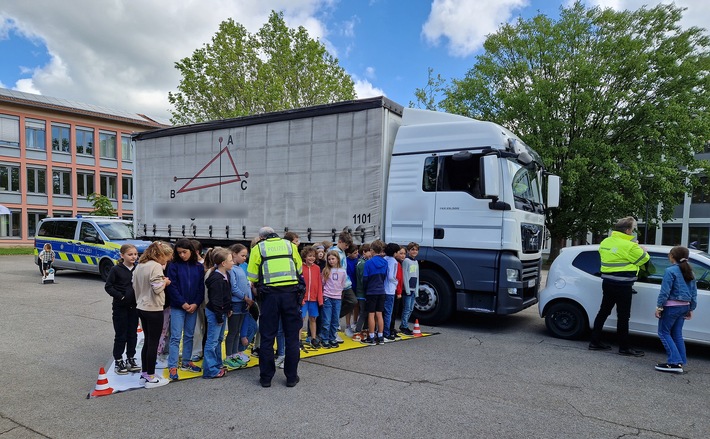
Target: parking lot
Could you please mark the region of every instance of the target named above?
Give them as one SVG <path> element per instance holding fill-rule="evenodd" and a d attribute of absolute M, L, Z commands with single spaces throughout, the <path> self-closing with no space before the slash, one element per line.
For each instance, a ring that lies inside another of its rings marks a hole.
<path fill-rule="evenodd" d="M 55 285 L 41 285 L 31 256 L 0 256 L 0 438 L 129 437 L 348 437 L 618 438 L 626 435 L 641 438 L 707 438 L 710 431 L 710 348 L 689 344 L 687 372 L 680 376 L 653 371 L 654 364 L 665 360 L 665 353 L 658 339 L 634 337 L 635 346 L 646 351 L 645 358 L 622 357 L 612 352 L 589 352 L 585 341 L 566 341 L 549 337 L 535 307 L 513 316 L 499 317 L 460 315 L 449 324 L 437 328 L 423 327 L 424 332 L 439 332 L 434 336 L 312 358 L 299 364 L 300 385 L 287 389 L 283 376 L 278 374 L 271 389 L 258 387 L 258 367 L 231 372 L 222 380 L 191 379 L 152 390 L 143 389 L 87 400 L 86 395 L 93 389 L 99 367 L 109 363 L 112 343 L 111 302 L 98 276 L 68 272 L 58 272 Z"/>

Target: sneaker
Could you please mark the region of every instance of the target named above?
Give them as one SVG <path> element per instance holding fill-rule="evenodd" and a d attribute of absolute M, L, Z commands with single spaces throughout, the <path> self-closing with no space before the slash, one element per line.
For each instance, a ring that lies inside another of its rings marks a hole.
<path fill-rule="evenodd" d="M 280 367 L 283 363 L 285 360 L 285 356 L 281 355 L 281 356 L 276 357 L 275 361 L 275 365 L 278 367 Z"/>
<path fill-rule="evenodd" d="M 644 351 L 629 348 L 625 349 L 619 349 L 619 355 L 630 356 L 638 357 L 642 357 L 645 355 Z"/>
<path fill-rule="evenodd" d="M 256 358 L 260 357 L 259 356 L 259 348 L 257 347 L 252 347 L 252 353 L 251 355 Z"/>
<path fill-rule="evenodd" d="M 319 339 L 317 338 L 315 338 L 311 340 L 310 344 L 312 348 L 317 349 L 320 347 L 321 347 L 321 343 Z"/>
<path fill-rule="evenodd" d="M 394 342 L 396 339 L 394 335 L 390 335 L 388 336 L 384 336 L 383 338 L 383 342 L 386 343 Z"/>
<path fill-rule="evenodd" d="M 284 369 L 285 367 L 285 361 L 282 361 L 282 362 L 278 364 L 278 366 L 280 369 Z"/>
<path fill-rule="evenodd" d="M 349 338 L 352 338 L 354 334 L 353 330 L 349 327 L 346 327 L 345 331 L 345 335 Z"/>
<path fill-rule="evenodd" d="M 401 338 L 400 334 L 395 331 L 391 335 L 392 338 L 393 336 L 395 341 L 401 340 Z"/>
<path fill-rule="evenodd" d="M 225 376 L 226 376 L 227 371 L 224 369 L 220 369 L 220 370 L 216 375 L 212 376 L 207 376 L 203 375 L 202 379 L 212 379 L 221 378 Z"/>
<path fill-rule="evenodd" d="M 228 358 L 223 361 L 223 365 L 232 370 L 238 369 L 242 367 L 243 363 L 235 358 L 229 357 L 231 358 Z"/>
<path fill-rule="evenodd" d="M 377 337 L 377 345 L 381 345 L 385 344 L 385 338 L 383 337 Z"/>
<path fill-rule="evenodd" d="M 160 377 L 156 375 L 152 375 L 147 377 L 144 377 L 145 381 L 144 386 L 147 389 L 159 387 L 169 384 L 170 381 L 162 377 Z"/>
<path fill-rule="evenodd" d="M 134 358 L 127 358 L 126 362 L 126 366 L 129 372 L 139 372 L 141 371 L 141 367 L 137 364 L 137 360 Z"/>
<path fill-rule="evenodd" d="M 590 350 L 610 350 L 611 348 L 612 347 L 608 345 L 601 342 L 590 342 L 588 348 Z"/>
<path fill-rule="evenodd" d="M 129 371 L 126 365 L 123 360 L 124 359 L 120 359 L 115 361 L 115 365 L 114 370 L 116 374 L 121 375 L 125 375 L 129 373 Z"/>
<path fill-rule="evenodd" d="M 182 363 L 180 367 L 180 370 L 196 373 L 202 372 L 202 369 L 198 366 L 197 366 L 192 362 L 191 361 L 186 363 Z"/>
<path fill-rule="evenodd" d="M 410 336 L 414 335 L 412 330 L 408 328 L 404 328 L 400 327 L 400 332 L 405 335 Z"/>
<path fill-rule="evenodd" d="M 326 340 L 324 340 L 321 342 L 321 346 L 326 349 L 330 349 L 332 347 L 330 341 Z M 337 347 L 337 344 L 336 345 Z"/>
<path fill-rule="evenodd" d="M 179 380 L 179 377 L 177 372 L 177 368 L 170 368 L 169 371 L 169 378 L 171 381 L 175 381 Z"/>
<path fill-rule="evenodd" d="M 655 366 L 655 369 L 659 371 L 666 372 L 679 373 L 683 373 L 683 369 L 681 364 L 676 364 L 660 363 Z"/>
<path fill-rule="evenodd" d="M 355 333 L 352 337 L 352 340 L 356 342 L 360 342 L 362 339 L 359 333 Z"/>
<path fill-rule="evenodd" d="M 246 364 L 250 361 L 250 357 L 248 355 L 243 352 L 239 352 L 237 355 L 237 359 L 242 361 L 245 365 Z"/>
<path fill-rule="evenodd" d="M 195 354 L 191 357 L 190 361 L 195 362 L 202 360 L 203 356 L 200 354 Z"/>
<path fill-rule="evenodd" d="M 368 337 L 363 340 L 361 340 L 361 343 L 372 346 L 372 345 L 376 345 L 377 343 L 375 338 L 372 338 L 368 336 Z"/>
<path fill-rule="evenodd" d="M 334 342 L 338 344 L 340 344 L 344 342 L 344 340 L 339 337 L 341 336 L 337 335 L 336 336 Z"/>
<path fill-rule="evenodd" d="M 298 376 L 297 375 L 294 381 L 287 381 L 286 386 L 289 387 L 295 387 L 300 381 L 300 377 Z"/>

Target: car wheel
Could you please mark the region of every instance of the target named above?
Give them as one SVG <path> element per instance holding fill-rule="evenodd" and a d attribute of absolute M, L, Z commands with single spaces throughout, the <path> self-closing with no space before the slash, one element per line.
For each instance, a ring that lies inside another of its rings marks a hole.
<path fill-rule="evenodd" d="M 558 302 L 551 305 L 546 313 L 545 320 L 547 329 L 556 337 L 566 339 L 580 339 L 588 330 L 588 323 L 584 311 L 578 304 L 571 302 Z"/>
<path fill-rule="evenodd" d="M 99 270 L 102 280 L 105 281 L 107 280 L 109 273 L 111 269 L 114 265 L 113 261 L 112 261 L 108 259 L 104 259 L 100 262 L 99 266 Z"/>

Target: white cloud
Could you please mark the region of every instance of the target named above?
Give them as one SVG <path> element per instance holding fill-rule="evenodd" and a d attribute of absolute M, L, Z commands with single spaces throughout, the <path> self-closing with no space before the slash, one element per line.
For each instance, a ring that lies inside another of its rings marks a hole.
<path fill-rule="evenodd" d="M 381 89 L 374 86 L 367 80 L 358 78 L 356 75 L 352 75 L 354 81 L 356 96 L 359 99 L 371 97 L 382 96 L 386 96 L 385 92 Z"/>
<path fill-rule="evenodd" d="M 375 74 L 375 68 L 370 66 L 365 69 L 365 76 L 370 79 L 375 79 L 376 75 Z"/>
<path fill-rule="evenodd" d="M 680 23 L 683 28 L 687 28 L 694 26 L 708 30 L 710 26 L 708 19 L 710 16 L 710 2 L 703 0 L 665 0 L 661 1 L 657 0 L 587 0 L 587 4 L 591 6 L 599 6 L 605 8 L 611 8 L 617 10 L 635 10 L 640 8 L 645 5 L 649 8 L 651 8 L 659 4 L 669 4 L 673 3 L 677 6 L 683 8 L 688 8 L 683 12 L 683 17 Z"/>
<path fill-rule="evenodd" d="M 448 40 L 448 50 L 451 55 L 462 57 L 468 56 L 480 49 L 487 35 L 496 31 L 502 22 L 508 22 L 516 9 L 521 9 L 528 5 L 529 0 L 480 0 L 476 1 L 464 0 L 433 0 L 430 14 L 422 29 L 422 33 L 425 39 L 432 44 L 438 45 L 443 37 Z"/>
<path fill-rule="evenodd" d="M 304 26 L 312 37 L 318 38 L 328 47 L 326 26 L 317 18 L 317 13 L 333 5 L 332 0 L 243 0 L 236 2 L 231 0 L 191 1 L 155 0 L 151 1 L 129 0 L 108 3 L 94 0 L 74 0 L 69 4 L 52 0 L 4 1 L 0 18 L 0 37 L 7 34 L 11 25 L 18 33 L 28 38 L 43 41 L 52 59 L 47 65 L 32 70 L 31 77 L 16 83 L 16 88 L 71 100 L 160 117 L 169 117 L 167 93 L 176 89 L 181 77 L 173 64 L 208 42 L 218 29 L 219 23 L 229 17 L 242 24 L 251 32 L 256 32 L 266 20 L 271 10 L 283 11 L 287 26 Z"/>

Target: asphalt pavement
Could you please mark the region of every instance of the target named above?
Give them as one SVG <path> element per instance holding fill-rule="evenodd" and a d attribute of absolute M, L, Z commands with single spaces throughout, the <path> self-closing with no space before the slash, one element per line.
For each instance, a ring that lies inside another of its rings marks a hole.
<path fill-rule="evenodd" d="M 258 386 L 258 368 L 235 371 L 218 380 L 190 379 L 152 390 L 143 389 L 92 399 L 85 398 L 95 385 L 99 367 L 109 363 L 112 343 L 111 302 L 98 276 L 73 272 L 58 272 L 55 285 L 41 285 L 39 273 L 30 256 L 0 256 L 0 439 L 89 437 L 156 438 L 288 437 L 309 438 L 460 438 L 710 438 L 710 348 L 689 344 L 687 373 L 676 375 L 654 372 L 653 365 L 666 359 L 663 349 L 657 338 L 633 338 L 636 346 L 647 351 L 645 358 L 622 357 L 612 352 L 589 352 L 585 341 L 564 341 L 549 336 L 535 306 L 515 315 L 500 317 L 459 314 L 451 323 L 435 328 L 422 326 L 424 332 L 439 332 L 434 336 L 311 358 L 299 364 L 300 384 L 287 389 L 283 375 L 278 372 L 270 389 Z"/>

